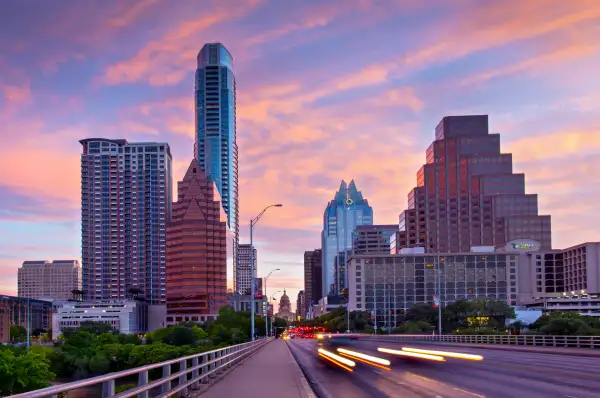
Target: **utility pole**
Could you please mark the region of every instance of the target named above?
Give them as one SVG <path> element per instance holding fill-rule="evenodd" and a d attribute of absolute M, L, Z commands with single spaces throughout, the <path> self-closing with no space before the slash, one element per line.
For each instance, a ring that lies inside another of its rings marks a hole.
<path fill-rule="evenodd" d="M 392 293 L 391 289 L 388 288 L 388 334 L 392 334 Z"/>
<path fill-rule="evenodd" d="M 251 341 L 255 340 L 255 287 L 255 279 L 254 275 L 255 271 L 255 263 L 253 241 L 253 230 L 254 226 L 268 209 L 272 207 L 282 207 L 282 204 L 276 204 L 265 207 L 262 211 L 258 216 L 250 220 L 250 256 L 251 290 Z"/>
<path fill-rule="evenodd" d="M 442 330 L 442 312 L 441 289 L 441 266 L 439 250 L 437 250 L 437 263 L 438 273 L 437 277 L 438 303 L 438 332 L 441 340 Z"/>
<path fill-rule="evenodd" d="M 29 352 L 31 341 L 31 309 L 30 298 L 27 298 L 27 318 L 26 322 L 27 326 L 27 348 Z"/>

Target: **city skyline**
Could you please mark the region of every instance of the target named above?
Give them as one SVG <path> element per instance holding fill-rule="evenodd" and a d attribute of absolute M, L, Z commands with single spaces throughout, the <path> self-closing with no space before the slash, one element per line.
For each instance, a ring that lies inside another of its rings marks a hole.
<path fill-rule="evenodd" d="M 269 290 L 286 288 L 291 298 L 302 288 L 302 253 L 319 247 L 323 208 L 342 178 L 355 178 L 376 213 L 375 224 L 394 224 L 403 209 L 437 122 L 445 115 L 490 114 L 490 133 L 501 133 L 503 152 L 512 152 L 515 172 L 527 174 L 526 192 L 539 194 L 539 213 L 552 215 L 553 247 L 565 247 L 599 238 L 594 228 L 600 221 L 594 205 L 600 187 L 590 183 L 600 171 L 596 158 L 600 152 L 597 80 L 590 78 L 600 63 L 596 41 L 599 31 L 600 6 L 594 2 L 578 2 L 579 7 L 565 7 L 563 2 L 530 1 L 517 13 L 511 11 L 519 2 L 494 2 L 474 8 L 468 0 L 460 8 L 440 2 L 413 5 L 389 1 L 367 10 L 364 1 L 333 1 L 326 5 L 287 6 L 259 1 L 222 1 L 213 9 L 200 4 L 142 1 L 134 8 L 128 4 L 91 2 L 74 7 L 41 4 L 32 9 L 7 1 L 0 34 L 0 134 L 4 144 L 0 150 L 0 242 L 0 293 L 16 294 L 17 269 L 23 261 L 50 258 L 80 258 L 80 197 L 79 140 L 88 137 L 125 138 L 131 142 L 146 141 L 169 142 L 173 153 L 173 181 L 180 181 L 191 157 L 194 139 L 194 103 L 191 95 L 198 52 L 204 42 L 221 41 L 236 58 L 238 141 L 240 156 L 240 241 L 248 243 L 248 221 L 270 203 L 284 203 L 284 208 L 263 218 L 255 233 L 255 245 L 260 252 L 259 276 L 277 267 L 283 270 L 269 280 Z M 11 11 L 20 13 L 21 19 L 7 18 Z"/>

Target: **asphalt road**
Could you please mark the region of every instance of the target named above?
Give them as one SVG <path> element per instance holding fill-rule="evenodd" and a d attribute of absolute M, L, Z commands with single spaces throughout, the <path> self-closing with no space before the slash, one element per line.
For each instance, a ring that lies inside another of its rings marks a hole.
<path fill-rule="evenodd" d="M 389 397 L 432 397 L 436 398 L 475 397 L 505 398 L 509 397 L 530 398 L 552 398 L 556 397 L 577 398 L 600 398 L 600 358 L 535 353 L 515 352 L 491 349 L 466 348 L 406 343 L 345 340 L 341 342 L 322 344 L 313 340 L 295 339 L 287 342 L 291 351 L 310 381 L 315 384 L 316 392 L 326 398 Z M 349 372 L 329 363 L 318 356 L 317 350 L 320 346 L 333 352 L 340 347 L 387 359 L 392 361 L 389 372 L 357 361 L 353 372 Z M 401 350 L 401 347 L 408 347 L 482 355 L 484 361 L 475 361 L 447 358 L 445 363 L 421 359 L 406 359 L 376 351 L 378 347 Z"/>

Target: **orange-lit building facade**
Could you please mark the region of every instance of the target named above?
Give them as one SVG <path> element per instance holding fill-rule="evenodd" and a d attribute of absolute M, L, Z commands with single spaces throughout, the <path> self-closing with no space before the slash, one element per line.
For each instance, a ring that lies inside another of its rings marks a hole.
<path fill-rule="evenodd" d="M 233 235 L 228 227 L 226 214 L 223 210 L 220 196 L 214 182 L 210 181 L 194 159 L 190 165 L 182 181 L 178 182 L 178 201 L 173 203 L 171 225 L 167 229 L 167 260 L 166 275 L 167 303 L 166 324 L 171 325 L 187 321 L 201 322 L 215 318 L 220 308 L 227 305 L 226 275 L 228 263 L 233 260 Z"/>
<path fill-rule="evenodd" d="M 426 253 L 443 252 L 448 253 L 469 252 L 472 246 L 502 246 L 511 241 L 519 239 L 532 239 L 540 242 L 543 250 L 551 250 L 551 219 L 549 215 L 539 215 L 538 210 L 538 198 L 536 194 L 526 194 L 525 189 L 525 176 L 521 173 L 513 173 L 512 154 L 501 153 L 499 134 L 489 134 L 488 115 L 448 116 L 443 118 L 436 128 L 436 138 L 426 151 L 426 162 L 417 173 L 417 186 L 408 193 L 408 209 L 402 212 L 399 219 L 399 231 L 396 238 L 397 251 L 403 248 L 424 247 Z"/>

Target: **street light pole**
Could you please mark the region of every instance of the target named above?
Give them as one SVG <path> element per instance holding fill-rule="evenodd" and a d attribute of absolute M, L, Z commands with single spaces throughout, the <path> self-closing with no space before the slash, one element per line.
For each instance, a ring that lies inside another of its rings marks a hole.
<path fill-rule="evenodd" d="M 253 230 L 254 226 L 268 209 L 272 207 L 282 207 L 282 204 L 275 204 L 266 207 L 255 218 L 250 220 L 250 263 L 251 271 L 250 269 L 251 277 L 251 337 L 251 341 L 255 341 L 255 297 L 255 280 L 254 276 L 255 270 L 254 258 L 253 235 Z"/>
<path fill-rule="evenodd" d="M 28 352 L 30 350 L 31 340 L 31 307 L 30 298 L 27 298 L 27 322 L 26 320 L 27 328 L 27 348 Z"/>
<path fill-rule="evenodd" d="M 271 336 L 274 336 L 274 330 L 273 332 L 274 326 L 274 317 L 275 319 L 274 312 L 272 317 L 271 324 Z M 274 301 L 275 300 L 274 298 L 275 294 L 282 292 L 280 291 L 276 291 L 271 297 L 270 301 Z"/>
<path fill-rule="evenodd" d="M 268 275 L 265 278 L 265 295 L 267 298 L 267 307 L 265 310 L 265 337 L 269 337 L 269 333 L 267 332 L 269 331 L 268 324 L 268 317 L 269 319 L 268 312 L 269 302 L 268 298 L 267 285 L 267 281 L 269 277 L 273 272 L 280 271 L 279 267 L 270 271 Z"/>
<path fill-rule="evenodd" d="M 438 291 L 438 332 L 441 339 L 442 331 L 442 311 L 441 290 L 441 267 L 439 251 L 438 249 L 437 256 L 437 264 L 438 272 L 437 279 Z"/>

